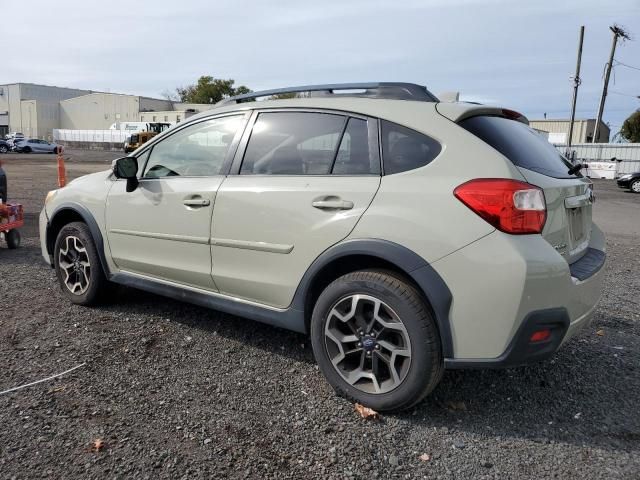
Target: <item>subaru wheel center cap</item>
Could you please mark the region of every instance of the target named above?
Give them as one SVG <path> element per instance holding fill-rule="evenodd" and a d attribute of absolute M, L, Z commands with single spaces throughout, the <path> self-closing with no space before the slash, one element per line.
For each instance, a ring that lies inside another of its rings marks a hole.
<path fill-rule="evenodd" d="M 373 337 L 368 336 L 364 336 L 362 339 L 362 345 L 365 350 L 370 351 L 374 350 L 377 342 L 376 341 Z"/>

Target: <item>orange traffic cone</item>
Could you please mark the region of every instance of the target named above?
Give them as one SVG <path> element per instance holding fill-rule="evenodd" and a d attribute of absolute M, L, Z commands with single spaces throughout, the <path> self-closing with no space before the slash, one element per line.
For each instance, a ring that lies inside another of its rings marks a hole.
<path fill-rule="evenodd" d="M 63 147 L 58 145 L 57 150 L 57 161 L 58 181 L 58 185 L 60 189 L 66 185 L 66 172 L 63 155 L 62 156 L 63 151 Z"/>

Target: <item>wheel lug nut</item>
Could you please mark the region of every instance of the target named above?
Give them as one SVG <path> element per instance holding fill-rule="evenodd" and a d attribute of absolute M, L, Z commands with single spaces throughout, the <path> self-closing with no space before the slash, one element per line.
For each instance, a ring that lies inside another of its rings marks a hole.
<path fill-rule="evenodd" d="M 359 348 L 363 347 L 362 346 L 361 342 L 358 342 L 356 346 Z"/>
<path fill-rule="evenodd" d="M 380 348 L 381 348 L 379 344 L 376 344 L 375 347 L 376 350 L 380 350 Z"/>

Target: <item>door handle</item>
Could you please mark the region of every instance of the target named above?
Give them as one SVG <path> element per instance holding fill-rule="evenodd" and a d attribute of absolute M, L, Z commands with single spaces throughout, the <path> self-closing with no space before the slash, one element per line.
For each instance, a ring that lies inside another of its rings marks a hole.
<path fill-rule="evenodd" d="M 333 210 L 348 210 L 354 208 L 354 203 L 350 201 L 347 201 L 339 199 L 329 199 L 325 200 L 314 200 L 311 205 L 316 208 L 320 209 Z"/>
<path fill-rule="evenodd" d="M 189 198 L 183 200 L 183 204 L 186 206 L 191 207 L 201 207 L 208 206 L 210 205 L 210 201 L 209 199 L 197 198 Z"/>

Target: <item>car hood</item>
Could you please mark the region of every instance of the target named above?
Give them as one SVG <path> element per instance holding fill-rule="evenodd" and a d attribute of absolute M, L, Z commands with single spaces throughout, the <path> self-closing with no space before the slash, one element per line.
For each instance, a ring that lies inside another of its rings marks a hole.
<path fill-rule="evenodd" d="M 71 181 L 66 185 L 71 186 L 71 185 L 75 186 L 81 186 L 87 183 L 92 183 L 99 180 L 107 180 L 112 174 L 112 169 L 102 171 L 85 175 L 77 178 Z"/>

